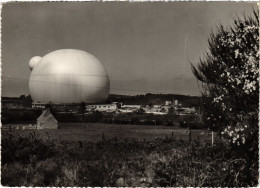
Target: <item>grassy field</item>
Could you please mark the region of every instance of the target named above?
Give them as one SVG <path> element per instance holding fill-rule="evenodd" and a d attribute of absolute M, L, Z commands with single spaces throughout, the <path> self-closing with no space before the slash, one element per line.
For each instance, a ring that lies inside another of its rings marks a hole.
<path fill-rule="evenodd" d="M 102 140 L 102 138 L 105 139 L 113 137 L 126 138 L 134 138 L 140 140 L 147 139 L 145 140 L 150 140 L 154 138 L 173 137 L 177 139 L 181 138 L 184 140 L 189 140 L 189 130 L 176 127 L 165 126 L 143 125 L 128 125 L 112 124 L 90 123 L 59 123 L 59 129 L 50 130 L 11 130 L 25 136 L 30 134 L 30 132 L 34 132 L 40 137 L 44 137 L 49 136 L 54 139 L 60 140 L 73 141 L 84 141 L 97 142 Z M 197 140 L 202 141 L 211 139 L 211 133 L 205 130 L 191 130 L 191 140 Z M 2 136 L 5 136 L 7 131 L 2 131 Z"/>

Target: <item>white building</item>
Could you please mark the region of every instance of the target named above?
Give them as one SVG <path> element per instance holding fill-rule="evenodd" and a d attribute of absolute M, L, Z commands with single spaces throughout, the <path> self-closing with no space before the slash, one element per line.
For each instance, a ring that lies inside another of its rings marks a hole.
<path fill-rule="evenodd" d="M 195 107 L 189 108 L 182 107 L 181 109 L 180 107 L 181 113 L 182 114 L 195 114 L 196 112 L 196 111 Z"/>
<path fill-rule="evenodd" d="M 140 109 L 142 107 L 139 105 L 122 105 L 121 108 L 129 108 L 136 109 Z"/>
<path fill-rule="evenodd" d="M 114 103 L 110 104 L 96 104 L 86 105 L 86 110 L 87 112 L 92 111 L 108 112 L 113 112 L 117 110 L 118 109 L 117 104 L 118 103 Z"/>
<path fill-rule="evenodd" d="M 32 108 L 37 108 L 44 109 L 46 107 L 46 103 L 32 103 Z"/>
<path fill-rule="evenodd" d="M 171 101 L 165 101 L 165 106 L 169 106 L 173 103 Z"/>
<path fill-rule="evenodd" d="M 42 114 L 38 117 L 37 122 L 37 129 L 58 129 L 58 123 L 54 116 L 51 113 L 49 109 L 44 109 L 46 110 L 43 110 Z"/>
<path fill-rule="evenodd" d="M 145 113 L 160 114 L 160 115 L 163 114 L 167 114 L 169 109 L 169 106 L 160 105 L 156 105 L 150 106 L 148 104 L 144 110 L 145 110 Z"/>

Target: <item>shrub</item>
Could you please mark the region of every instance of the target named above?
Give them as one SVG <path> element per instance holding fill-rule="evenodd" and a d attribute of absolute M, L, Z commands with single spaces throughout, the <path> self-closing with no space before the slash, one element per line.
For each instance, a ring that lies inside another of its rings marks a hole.
<path fill-rule="evenodd" d="M 253 16 L 244 16 L 244 18 L 236 18 L 233 25 L 225 28 L 224 26 L 220 25 L 216 33 L 211 35 L 209 39 L 209 49 L 205 57 L 199 61 L 198 66 L 192 66 L 193 73 L 202 84 L 202 94 L 204 95 L 203 106 L 204 120 L 206 124 L 212 124 L 211 128 L 219 130 L 229 140 L 230 144 L 238 146 L 242 145 L 246 145 L 244 153 L 249 153 L 254 152 L 256 156 L 252 160 L 258 159 L 258 136 L 259 128 L 258 124 L 259 104 L 259 31 L 259 11 L 253 11 Z"/>

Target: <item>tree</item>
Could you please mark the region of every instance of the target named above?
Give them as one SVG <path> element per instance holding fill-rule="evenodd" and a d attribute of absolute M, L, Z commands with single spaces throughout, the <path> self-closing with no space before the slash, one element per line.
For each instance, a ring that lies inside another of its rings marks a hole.
<path fill-rule="evenodd" d="M 237 146 L 246 145 L 255 151 L 258 151 L 257 145 L 258 141 L 258 117 L 259 83 L 259 29 L 259 11 L 253 11 L 253 16 L 244 16 L 242 19 L 238 18 L 234 20 L 234 24 L 229 27 L 219 26 L 216 33 L 211 34 L 209 40 L 209 49 L 204 58 L 200 59 L 198 65 L 192 65 L 192 71 L 201 84 L 203 99 L 203 112 L 204 122 L 212 127 L 212 129 L 219 130 L 232 144 Z"/>
<path fill-rule="evenodd" d="M 53 102 L 51 100 L 48 104 L 47 103 L 45 108 L 48 109 L 52 110 L 53 108 Z"/>
<path fill-rule="evenodd" d="M 20 100 L 25 100 L 25 95 L 20 95 Z"/>
<path fill-rule="evenodd" d="M 173 114 L 176 115 L 177 114 L 173 106 L 171 106 L 168 110 L 168 114 L 173 115 Z"/>
<path fill-rule="evenodd" d="M 79 108 L 79 112 L 80 114 L 84 114 L 86 109 L 86 103 L 85 102 L 81 102 Z"/>
<path fill-rule="evenodd" d="M 32 101 L 33 103 L 31 96 L 29 95 L 25 97 L 25 106 L 30 107 L 32 107 Z"/>
<path fill-rule="evenodd" d="M 144 114 L 145 112 L 145 111 L 142 107 L 135 112 L 138 114 Z"/>

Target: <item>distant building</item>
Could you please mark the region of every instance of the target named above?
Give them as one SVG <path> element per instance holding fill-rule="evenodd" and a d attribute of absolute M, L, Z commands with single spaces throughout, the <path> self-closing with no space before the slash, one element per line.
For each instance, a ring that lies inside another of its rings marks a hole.
<path fill-rule="evenodd" d="M 42 113 L 37 120 L 37 129 L 58 129 L 58 123 L 54 116 L 51 113 L 49 109 L 46 109 L 45 111 L 44 109 Z"/>
<path fill-rule="evenodd" d="M 108 112 L 113 112 L 117 110 L 118 108 L 117 103 L 114 103 L 110 104 L 96 104 L 86 105 L 86 111 L 93 111 Z"/>
<path fill-rule="evenodd" d="M 45 103 L 32 103 L 32 108 L 36 108 L 43 109 L 45 108 L 47 104 Z"/>
<path fill-rule="evenodd" d="M 179 109 L 181 112 L 181 114 L 195 114 L 196 112 L 196 111 L 195 107 L 189 108 L 185 108 L 183 107 Z"/>
<path fill-rule="evenodd" d="M 168 112 L 169 106 L 160 105 L 156 105 L 150 106 L 148 104 L 144 110 L 145 110 L 145 113 L 147 113 L 159 115 L 167 114 Z"/>
<path fill-rule="evenodd" d="M 129 108 L 134 109 L 140 109 L 141 107 L 141 105 L 122 105 L 121 108 L 128 108 L 131 109 Z"/>
<path fill-rule="evenodd" d="M 131 109 L 119 109 L 119 112 L 122 113 L 133 113 L 135 111 Z"/>
<path fill-rule="evenodd" d="M 173 103 L 171 101 L 165 101 L 165 106 L 169 106 Z"/>
<path fill-rule="evenodd" d="M 81 104 L 77 103 L 69 103 L 65 104 L 51 104 L 52 108 L 63 112 L 74 112 L 74 113 L 78 111 L 80 108 Z"/>
<path fill-rule="evenodd" d="M 20 98 L 2 97 L 1 100 L 1 106 L 2 108 L 15 109 L 19 109 L 23 108 L 22 102 L 21 102 Z"/>
<path fill-rule="evenodd" d="M 121 108 L 120 106 L 119 112 L 124 113 L 130 113 L 137 112 L 141 109 L 141 105 L 121 105 Z"/>

